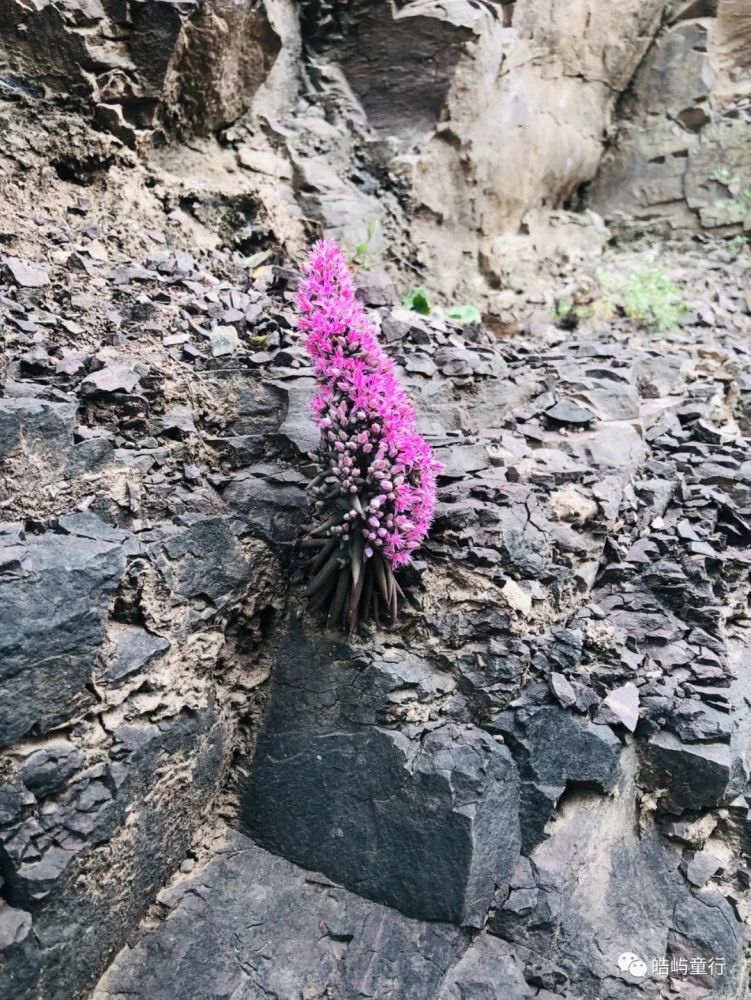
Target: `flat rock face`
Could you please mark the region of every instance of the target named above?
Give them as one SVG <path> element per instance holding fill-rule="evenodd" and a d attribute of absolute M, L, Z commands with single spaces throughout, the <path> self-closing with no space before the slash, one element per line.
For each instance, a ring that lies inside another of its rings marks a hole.
<path fill-rule="evenodd" d="M 170 912 L 164 924 L 122 953 L 93 993 L 92 1000 L 122 1000 L 126 997 L 159 1000 L 173 995 L 176 981 L 185 1000 L 231 997 L 244 1000 L 260 997 L 331 996 L 339 1000 L 396 995 L 407 1000 L 478 998 L 500 995 L 521 1000 L 532 995 L 507 944 L 482 936 L 475 945 L 466 932 L 447 924 L 412 921 L 396 911 L 358 897 L 321 876 L 268 853 L 236 833 L 206 867 L 159 896 Z"/>
<path fill-rule="evenodd" d="M 73 447 L 73 430 L 76 407 L 75 401 L 63 397 L 63 401 L 28 398 L 5 398 L 0 401 L 0 459 L 2 466 L 0 473 L 0 489 L 5 496 L 10 484 L 12 466 L 23 466 L 31 478 L 36 474 L 42 482 L 54 479 L 68 461 Z"/>
<path fill-rule="evenodd" d="M 691 955 L 696 963 L 724 958 L 721 976 L 704 977 L 701 997 L 741 997 L 743 970 L 737 956 L 739 942 L 727 902 L 713 890 L 686 895 L 677 867 L 680 853 L 655 834 L 626 833 L 635 803 L 631 794 L 609 801 L 586 793 L 563 809 L 553 837 L 517 865 L 510 890 L 500 899 L 487 931 L 475 935 L 447 923 L 418 921 L 354 894 L 321 875 L 267 852 L 236 832 L 203 864 L 159 894 L 166 920 L 121 952 L 92 994 L 92 1000 L 158 1000 L 171 994 L 177 979 L 187 1000 L 204 1000 L 208 997 L 318 996 L 387 998 L 396 992 L 407 1000 L 437 997 L 441 1000 L 524 1000 L 528 997 L 605 997 L 609 1000 L 629 1000 L 638 986 L 639 995 L 657 1000 L 668 982 L 659 960 L 666 954 L 669 965 Z M 643 893 L 644 881 L 651 880 L 652 892 Z M 572 993 L 568 984 L 575 979 L 581 984 Z M 591 969 L 589 978 L 582 978 L 581 968 Z"/>
<path fill-rule="evenodd" d="M 627 1000 L 639 989 L 639 996 L 663 997 L 671 963 L 678 969 L 681 956 L 695 956 L 694 970 L 706 970 L 699 983 L 705 997 L 738 997 L 744 988 L 744 966 L 738 950 L 742 932 L 733 918 L 731 904 L 712 888 L 688 893 L 683 875 L 678 869 L 682 852 L 653 829 L 637 830 L 636 797 L 630 785 L 636 764 L 632 750 L 625 753 L 624 778 L 614 799 L 579 789 L 560 805 L 548 838 L 522 859 L 487 928 L 521 949 L 531 949 L 528 970 L 540 982 L 557 983 L 556 994 L 567 996 L 567 982 L 576 980 L 581 995 Z M 709 961 L 724 958 L 721 975 L 711 975 Z"/>
<path fill-rule="evenodd" d="M 363 895 L 389 904 L 411 916 L 481 926 L 496 885 L 509 877 L 519 851 L 519 784 L 516 768 L 507 749 L 474 726 L 447 721 L 437 728 L 387 724 L 399 717 L 400 692 L 417 688 L 421 695 L 411 706 L 415 723 L 450 694 L 454 680 L 415 655 L 374 657 L 305 633 L 294 624 L 276 652 L 271 699 L 249 777 L 240 787 L 241 824 L 259 843 L 311 868 L 323 871 Z"/>
<path fill-rule="evenodd" d="M 35 728 L 37 732 L 44 732 L 70 715 L 87 701 L 86 687 L 91 678 L 96 655 L 104 639 L 104 624 L 111 598 L 125 570 L 125 559 L 120 545 L 71 536 L 57 536 L 41 540 L 36 538 L 13 540 L 12 556 L 20 569 L 9 578 L 0 576 L 0 747 L 12 744 Z"/>

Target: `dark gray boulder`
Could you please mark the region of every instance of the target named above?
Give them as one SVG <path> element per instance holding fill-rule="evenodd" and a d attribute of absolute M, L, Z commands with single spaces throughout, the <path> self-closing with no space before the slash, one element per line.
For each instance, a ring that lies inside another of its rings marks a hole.
<path fill-rule="evenodd" d="M 0 401 L 0 458 L 5 459 L 23 444 L 29 452 L 33 451 L 37 460 L 42 461 L 71 446 L 73 439 L 73 426 L 77 405 L 75 400 L 57 402 L 35 398 L 5 398 Z"/>
<path fill-rule="evenodd" d="M 744 759 L 730 743 L 685 743 L 671 733 L 660 731 L 642 749 L 644 779 L 651 787 L 666 789 L 666 803 L 674 809 L 698 809 L 727 804 L 742 791 L 748 779 L 747 766 Z"/>
<path fill-rule="evenodd" d="M 18 552 L 24 570 L 0 575 L 0 746 L 7 746 L 34 729 L 42 733 L 52 725 L 63 720 L 87 699 L 86 685 L 90 678 L 97 652 L 104 638 L 105 622 L 112 596 L 124 572 L 125 558 L 120 544 L 49 533 L 28 538 Z"/>
<path fill-rule="evenodd" d="M 68 462 L 73 448 L 73 430 L 77 404 L 75 400 L 63 398 L 67 401 L 51 401 L 44 398 L 0 398 L 0 500 L 11 494 L 16 486 L 10 479 L 14 470 L 23 471 L 25 475 L 42 483 L 51 482 L 60 477 Z"/>
<path fill-rule="evenodd" d="M 164 583 L 171 593 L 171 604 L 182 604 L 201 599 L 209 604 L 212 609 L 219 608 L 233 600 L 248 584 L 252 577 L 253 567 L 232 529 L 231 520 L 224 516 L 207 516 L 189 513 L 181 518 L 182 523 L 177 530 L 168 529 L 163 540 L 153 545 L 152 556 L 163 577 Z"/>
<path fill-rule="evenodd" d="M 282 858 L 269 854 L 239 834 L 231 834 L 225 847 L 202 869 L 160 894 L 160 901 L 172 911 L 163 925 L 132 947 L 124 950 L 94 992 L 94 1000 L 124 1000 L 125 996 L 147 1000 L 168 1000 L 178 982 L 183 1000 L 307 996 L 331 996 L 341 1000 L 398 995 L 401 1000 L 419 1000 L 440 995 L 443 976 L 468 944 L 467 933 L 445 924 L 415 922 L 388 908 L 361 898 L 330 882 L 325 876 L 301 869 Z"/>
<path fill-rule="evenodd" d="M 224 498 L 231 509 L 238 512 L 246 521 L 256 535 L 279 542 L 296 540 L 301 526 L 308 519 L 308 498 L 304 487 L 307 480 L 294 470 L 286 470 L 266 463 L 250 467 L 235 477 L 224 493 Z"/>
<path fill-rule="evenodd" d="M 271 700 L 253 765 L 240 790 L 242 828 L 261 844 L 311 868 L 322 871 L 362 895 L 392 905 L 408 915 L 478 926 L 483 922 L 496 884 L 507 880 L 519 851 L 518 776 L 509 751 L 473 725 L 451 723 L 437 724 L 440 708 L 452 686 L 451 679 L 420 658 L 404 653 L 370 657 L 301 629 L 293 619 L 287 636 L 277 650 Z M 415 721 L 394 729 L 384 724 L 400 715 Z M 416 692 L 407 704 L 396 692 Z M 426 725 L 432 713 L 436 722 Z"/>

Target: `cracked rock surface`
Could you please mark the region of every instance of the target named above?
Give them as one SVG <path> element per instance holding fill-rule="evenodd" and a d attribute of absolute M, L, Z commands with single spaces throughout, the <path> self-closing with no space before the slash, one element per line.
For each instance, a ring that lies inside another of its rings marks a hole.
<path fill-rule="evenodd" d="M 122 225 L 68 195 L 77 211 L 19 225 L 19 251 L 49 268 L 49 284 L 28 288 L 6 273 L 1 300 L 6 319 L 2 563 L 5 716 L 0 850 L 3 882 L 3 997 L 86 997 L 116 951 L 127 945 L 98 990 L 152 998 L 180 977 L 188 996 L 299 989 L 371 990 L 373 995 L 493 996 L 504 982 L 511 997 L 629 998 L 638 982 L 617 960 L 627 951 L 650 963 L 640 994 L 668 997 L 671 981 L 659 962 L 724 960 L 722 971 L 683 977 L 696 996 L 743 997 L 749 827 L 748 574 L 748 314 L 719 308 L 719 295 L 742 302 L 744 265 L 676 245 L 665 252 L 690 301 L 712 300 L 722 321 L 711 328 L 692 310 L 678 331 L 659 339 L 637 336 L 624 318 L 580 329 L 575 340 L 551 324 L 507 342 L 387 304 L 376 307 L 386 342 L 418 406 L 423 428 L 444 462 L 435 531 L 404 582 L 409 595 L 398 630 L 365 632 L 352 643 L 323 633 L 288 589 L 291 545 L 305 519 L 310 375 L 293 323 L 294 271 L 287 265 L 252 264 L 232 251 L 189 254 L 178 222 L 163 214 L 164 231 Z M 230 354 L 213 355 L 211 332 L 233 324 L 238 341 Z M 326 937 L 305 912 L 319 913 L 324 897 L 341 918 Z M 265 912 L 263 935 L 246 916 L 249 897 Z M 220 819 L 232 829 L 229 852 L 211 831 Z M 629 267 L 629 255 L 613 251 L 608 267 Z M 319 871 L 326 888 L 310 888 L 307 871 Z M 158 893 L 180 867 L 176 889 Z M 200 889 L 179 888 L 194 871 Z"/>
<path fill-rule="evenodd" d="M 307 638 L 302 629 L 293 626 L 287 639 L 275 652 L 274 679 L 264 728 L 247 781 L 240 785 L 241 824 L 258 842 L 310 868 L 324 871 L 360 894 L 390 904 L 408 915 L 481 927 L 493 897 L 495 885 L 508 879 L 519 852 L 519 779 L 509 751 L 477 727 L 440 719 L 456 681 L 413 653 L 388 652 L 383 659 Z"/>
<path fill-rule="evenodd" d="M 725 240 L 744 224 L 711 222 L 711 134 L 741 134 L 744 18 L 735 3 L 582 5 L 466 3 L 139 3 L 9 2 L 0 13 L 0 337 L 0 1000 L 159 1000 L 160 996 L 481 1000 L 744 1000 L 748 993 L 751 719 L 748 564 L 751 547 L 751 272 Z M 308 518 L 313 380 L 293 312 L 300 246 L 322 230 L 352 245 L 378 217 L 384 226 L 357 281 L 443 467 L 432 536 L 400 581 L 407 595 L 396 629 L 366 628 L 352 640 L 324 632 L 300 596 L 293 545 Z M 623 277 L 659 264 L 687 305 L 671 332 L 646 330 L 617 308 L 598 314 L 598 272 Z M 655 170 L 660 184 L 608 245 L 602 220 L 573 208 L 572 191 L 598 174 L 589 198 Z M 691 225 L 713 226 L 718 236 L 641 235 L 634 217 L 672 203 L 677 170 Z M 460 324 L 447 318 L 454 288 L 484 307 L 483 323 Z M 397 304 L 413 282 L 425 280 L 436 308 L 424 317 Z M 657 120 L 660 164 L 633 152 Z M 532 107 L 527 146 L 517 147 L 520 105 Z M 567 300 L 590 307 L 566 323 L 559 307 Z M 602 130 L 620 122 L 602 163 Z"/>
<path fill-rule="evenodd" d="M 171 995 L 177 980 L 189 1000 L 210 997 L 289 997 L 301 995 L 349 998 L 395 994 L 410 1000 L 428 997 L 456 1000 L 468 989 L 507 990 L 504 995 L 525 998 L 532 995 L 509 946 L 496 938 L 482 937 L 474 944 L 467 931 L 445 923 L 427 923 L 411 920 L 392 909 L 366 901 L 312 871 L 306 871 L 277 856 L 268 853 L 237 832 L 221 846 L 206 869 L 162 894 L 160 900 L 170 915 L 156 933 L 143 939 L 122 966 L 116 963 L 94 992 L 95 1000 L 117 1000 L 134 995 L 158 998 Z"/>

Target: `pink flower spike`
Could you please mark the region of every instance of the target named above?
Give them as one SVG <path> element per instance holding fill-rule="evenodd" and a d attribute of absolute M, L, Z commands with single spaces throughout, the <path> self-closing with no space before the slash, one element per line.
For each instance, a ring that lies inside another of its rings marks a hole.
<path fill-rule="evenodd" d="M 357 297 L 344 254 L 333 242 L 321 241 L 313 247 L 304 266 L 298 294 L 299 324 L 320 387 L 313 404 L 314 419 L 321 431 L 318 459 L 322 478 L 340 475 L 338 468 L 346 466 L 347 484 L 340 479 L 317 489 L 316 495 L 324 500 L 317 516 L 323 522 L 337 512 L 337 499 L 346 493 L 371 516 L 346 520 L 354 545 L 358 536 L 373 541 L 361 549 L 366 559 L 373 558 L 376 546 L 394 569 L 406 565 L 415 549 L 425 540 L 435 512 L 436 476 L 441 470 L 424 438 L 415 431 L 416 414 L 394 371 L 394 366 L 379 342 L 375 327 Z M 373 533 L 364 526 L 367 521 L 379 530 Z"/>

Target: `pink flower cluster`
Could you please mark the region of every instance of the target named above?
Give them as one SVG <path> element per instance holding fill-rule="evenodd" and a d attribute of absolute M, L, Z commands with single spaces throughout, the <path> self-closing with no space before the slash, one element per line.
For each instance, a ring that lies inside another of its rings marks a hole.
<path fill-rule="evenodd" d="M 403 566 L 428 533 L 434 512 L 436 493 L 435 476 L 442 468 L 434 459 L 428 443 L 415 430 L 416 415 L 395 374 L 394 367 L 378 342 L 375 329 L 356 296 L 344 255 L 334 243 L 321 241 L 311 250 L 299 292 L 300 329 L 308 334 L 306 344 L 322 387 L 314 401 L 317 426 L 321 429 L 320 462 L 317 509 L 333 508 L 340 497 L 350 497 L 350 506 L 339 524 L 331 524 L 330 534 L 351 542 L 359 532 L 364 540 L 364 558 L 369 559 L 379 549 L 393 567 Z"/>

